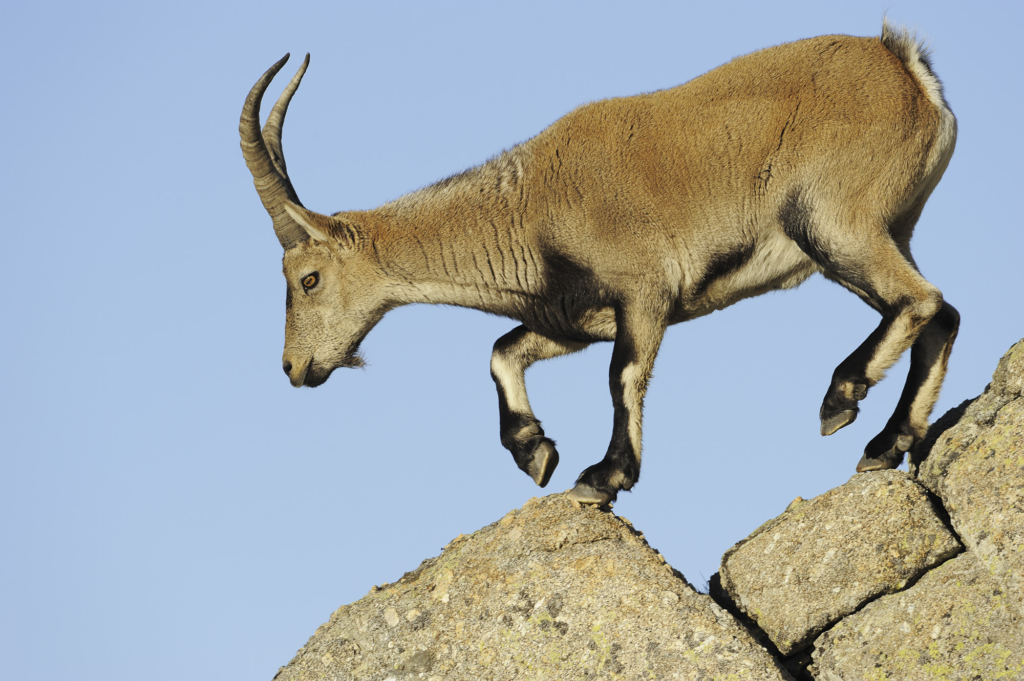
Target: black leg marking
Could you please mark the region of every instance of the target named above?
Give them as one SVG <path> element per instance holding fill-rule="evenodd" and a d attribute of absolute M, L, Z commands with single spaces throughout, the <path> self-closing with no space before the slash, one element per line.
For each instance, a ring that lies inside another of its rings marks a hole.
<path fill-rule="evenodd" d="M 499 403 L 500 437 L 502 445 L 511 452 L 518 467 L 529 475 L 542 488 L 547 485 L 559 461 L 559 456 L 553 441 L 545 436 L 539 420 L 532 416 L 514 412 L 510 409 L 501 383 L 496 380 Z"/>
<path fill-rule="evenodd" d="M 627 334 L 623 333 L 621 338 L 617 339 L 613 350 L 610 371 L 610 387 L 614 409 L 612 440 L 602 461 L 587 468 L 578 477 L 574 491 L 579 490 L 607 503 L 616 500 L 619 489 L 629 490 L 639 480 L 639 452 L 635 452 L 629 436 L 630 413 L 625 404 L 622 376 L 627 366 L 636 360 L 636 351 Z M 573 495 L 582 502 L 580 495 Z M 619 328 L 623 329 L 624 325 L 619 323 Z"/>
<path fill-rule="evenodd" d="M 867 375 L 868 365 L 878 351 L 879 346 L 885 341 L 895 320 L 913 302 L 907 299 L 901 299 L 890 305 L 881 305 L 883 317 L 879 325 L 855 351 L 836 368 L 820 409 L 821 435 L 829 435 L 855 420 L 859 409 L 857 402 L 866 398 L 868 390 L 875 383 Z"/>
<path fill-rule="evenodd" d="M 824 437 L 855 421 L 859 410 L 858 402 L 865 398 L 871 383 L 866 375 L 866 369 L 878 345 L 884 338 L 894 319 L 887 316 L 858 348 L 836 368 L 820 409 L 821 433 Z"/>
<path fill-rule="evenodd" d="M 912 347 L 910 368 L 905 386 L 895 410 L 883 430 L 869 442 L 857 467 L 858 472 L 896 468 L 902 463 L 905 454 L 922 441 L 927 430 L 927 417 L 937 398 L 951 347 L 959 328 L 959 314 L 951 304 L 944 302 L 942 307 L 925 328 Z"/>
<path fill-rule="evenodd" d="M 559 457 L 554 441 L 546 437 L 539 421 L 533 417 L 509 411 L 502 391 L 499 386 L 499 398 L 501 441 L 503 446 L 511 452 L 518 467 L 532 477 L 536 484 L 543 488 L 547 485 L 559 461 Z"/>
<path fill-rule="evenodd" d="M 626 311 L 620 308 L 616 312 L 616 337 L 610 369 L 610 388 L 614 409 L 613 434 L 606 454 L 602 461 L 585 469 L 580 475 L 569 497 L 583 503 L 602 505 L 615 500 L 619 490 L 630 490 L 640 477 L 640 429 L 643 399 L 657 352 L 664 333 L 663 316 L 656 316 L 649 311 L 641 311 L 628 320 Z"/>
<path fill-rule="evenodd" d="M 612 440 L 602 461 L 587 468 L 578 476 L 574 490 L 581 492 L 572 496 L 582 503 L 595 503 L 602 505 L 616 500 L 618 491 L 623 490 L 629 491 L 639 479 L 640 469 L 639 458 L 633 447 L 628 434 L 629 413 L 617 406 L 615 411 Z M 588 495 L 593 501 L 582 498 Z"/>
<path fill-rule="evenodd" d="M 560 459 L 553 441 L 546 437 L 540 423 L 532 413 L 526 393 L 524 375 L 525 370 L 536 361 L 576 351 L 585 348 L 587 343 L 571 341 L 557 341 L 539 335 L 521 325 L 495 342 L 490 371 L 498 392 L 501 442 L 513 455 L 518 467 L 527 473 L 541 487 L 546 486 Z"/>

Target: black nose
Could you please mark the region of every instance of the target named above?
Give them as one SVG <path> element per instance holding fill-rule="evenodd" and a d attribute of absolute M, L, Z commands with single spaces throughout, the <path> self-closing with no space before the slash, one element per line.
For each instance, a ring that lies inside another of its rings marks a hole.
<path fill-rule="evenodd" d="M 283 364 L 283 369 L 286 374 L 290 377 L 290 373 L 292 369 L 292 364 L 288 361 L 284 361 Z"/>

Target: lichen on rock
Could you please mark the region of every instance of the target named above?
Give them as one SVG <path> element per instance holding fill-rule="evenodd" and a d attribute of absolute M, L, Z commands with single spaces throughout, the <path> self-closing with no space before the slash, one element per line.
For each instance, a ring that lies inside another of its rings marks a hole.
<path fill-rule="evenodd" d="M 816 681 L 857 681 L 869 679 L 906 681 L 944 679 L 1024 679 L 1024 619 L 1010 606 L 999 584 L 973 554 L 965 553 L 929 572 L 913 587 L 903 592 L 885 596 L 869 604 L 863 610 L 845 618 L 816 641 L 811 672 Z"/>

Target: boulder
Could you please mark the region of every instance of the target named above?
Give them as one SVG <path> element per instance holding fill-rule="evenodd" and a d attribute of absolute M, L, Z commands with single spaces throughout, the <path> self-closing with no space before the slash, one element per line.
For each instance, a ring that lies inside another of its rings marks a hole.
<path fill-rule="evenodd" d="M 1001 359 L 990 384 L 982 395 L 950 412 L 933 426 L 919 456 L 927 457 L 915 463 L 919 480 L 941 498 L 955 529 L 965 544 L 995 577 L 1019 614 L 1024 616 L 1024 396 L 1024 341 L 1020 341 Z"/>
<path fill-rule="evenodd" d="M 1024 679 L 1024 619 L 1008 603 L 1006 594 L 998 582 L 972 553 L 965 553 L 927 573 L 912 587 L 900 593 L 884 596 L 844 619 L 814 642 L 813 665 L 808 669 L 816 681 L 860 681 L 864 679 L 898 679 L 902 681 L 945 679 Z"/>
<path fill-rule="evenodd" d="M 784 669 L 731 616 L 706 595 L 698 593 L 622 517 L 570 502 L 563 494 L 532 501 L 476 533 L 454 539 L 438 557 L 427 560 L 396 583 L 373 589 L 365 598 L 337 610 L 275 678 L 281 681 L 324 679 L 443 679 L 447 680 L 560 679 L 791 679 Z"/>
<path fill-rule="evenodd" d="M 799 500 L 728 551 L 711 583 L 713 598 L 696 592 L 623 517 L 571 502 L 562 494 L 534 500 L 472 535 L 456 537 L 442 552 L 392 584 L 373 588 L 365 598 L 337 610 L 275 678 L 284 681 L 323 679 L 423 680 L 584 679 L 816 679 L 1024 679 L 1024 341 L 1020 341 L 1002 359 L 985 393 L 940 417 L 910 459 L 911 476 L 895 470 L 857 474 L 845 484 L 808 501 Z"/>
<path fill-rule="evenodd" d="M 718 578 L 721 590 L 716 597 L 730 599 L 733 606 L 756 623 L 783 655 L 789 655 L 809 645 L 820 632 L 878 596 L 899 591 L 928 570 L 962 551 L 962 546 L 938 516 L 925 490 L 898 470 L 857 474 L 843 485 L 810 500 L 794 504 L 778 518 L 768 522 L 724 554 Z"/>

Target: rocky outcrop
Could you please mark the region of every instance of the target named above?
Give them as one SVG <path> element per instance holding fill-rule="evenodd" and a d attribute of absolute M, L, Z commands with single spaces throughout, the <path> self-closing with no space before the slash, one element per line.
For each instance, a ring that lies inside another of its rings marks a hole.
<path fill-rule="evenodd" d="M 765 524 L 726 553 L 721 563 L 720 584 L 724 596 L 763 630 L 784 656 L 808 646 L 824 629 L 881 595 L 901 590 L 909 583 L 962 550 L 961 544 L 937 515 L 924 489 L 899 471 L 882 471 L 869 475 L 857 474 L 847 483 L 813 499 L 792 505 L 784 514 Z"/>
<path fill-rule="evenodd" d="M 1024 598 L 1024 368 L 1024 344 L 1021 340 L 1004 356 L 984 394 L 950 411 L 935 423 L 910 464 L 911 476 L 895 471 L 860 474 L 844 485 L 807 502 L 797 503 L 725 554 L 720 574 L 712 578 L 712 595 L 748 625 L 755 636 L 780 657 L 794 675 L 802 679 L 1024 679 Z M 950 543 L 960 541 L 967 551 L 951 561 L 956 551 Z M 886 525 L 895 512 L 900 520 Z"/>
<path fill-rule="evenodd" d="M 1005 355 L 985 393 L 940 417 L 911 462 L 911 475 L 896 471 L 860 473 L 843 485 L 808 501 L 799 500 L 726 553 L 708 595 L 696 592 L 625 520 L 605 510 L 576 505 L 561 494 L 534 500 L 470 536 L 462 536 L 394 584 L 374 587 L 365 598 L 337 610 L 275 678 L 283 681 L 314 679 L 432 680 L 535 679 L 783 679 L 816 680 L 1024 679 L 1024 340 Z"/>
<path fill-rule="evenodd" d="M 919 479 L 940 498 L 949 515 L 953 526 L 966 545 L 994 576 L 1019 614 L 1024 616 L 1024 396 L 1024 340 L 1011 348 L 1000 362 L 990 384 L 981 396 L 957 408 L 961 413 L 954 423 L 952 418 L 941 420 L 932 428 L 934 441 L 925 460 L 917 465 Z"/>
<path fill-rule="evenodd" d="M 944 679 L 1024 679 L 1024 619 L 1012 608 L 998 582 L 973 554 L 965 553 L 926 574 L 919 582 L 904 592 L 885 596 L 869 604 L 861 611 L 845 618 L 817 640 L 810 673 L 816 681 L 858 681 L 871 677 L 904 681 Z"/>
<path fill-rule="evenodd" d="M 627 522 L 611 513 L 573 504 L 563 494 L 532 501 L 470 536 L 457 538 L 436 558 L 428 560 L 394 584 L 374 589 L 366 597 L 335 612 L 276 678 L 280 681 L 323 679 L 437 679 L 469 681 L 515 679 L 790 679 L 784 670 L 733 618 L 706 595 L 697 593 Z"/>

